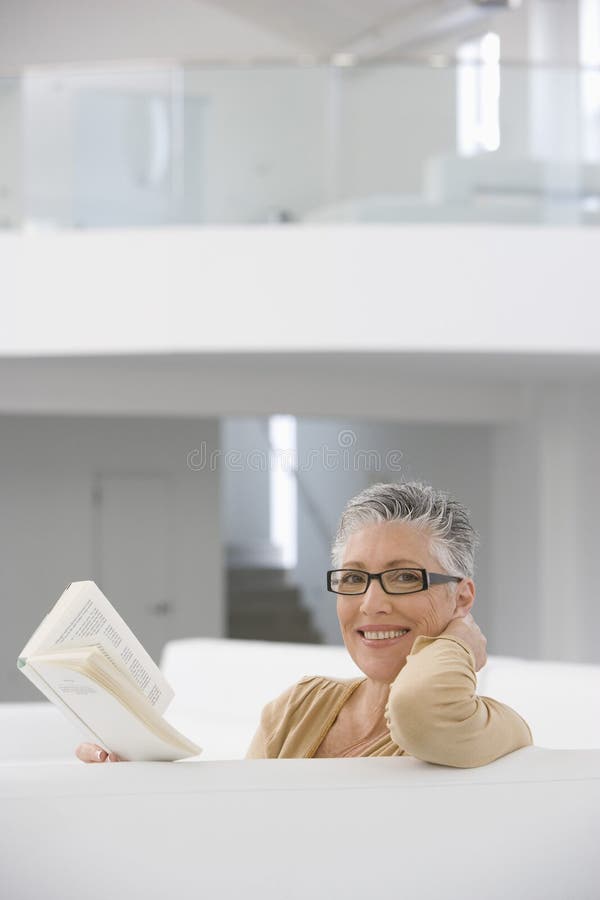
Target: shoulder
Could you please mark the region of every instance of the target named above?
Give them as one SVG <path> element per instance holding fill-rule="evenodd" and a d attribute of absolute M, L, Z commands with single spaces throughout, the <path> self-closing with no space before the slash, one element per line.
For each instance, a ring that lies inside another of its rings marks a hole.
<path fill-rule="evenodd" d="M 336 697 L 344 692 L 349 685 L 360 679 L 339 679 L 315 675 L 304 676 L 278 696 L 265 705 L 262 715 L 264 723 L 279 721 L 283 718 L 294 714 L 297 710 L 315 702 Z"/>
<path fill-rule="evenodd" d="M 321 676 L 311 675 L 300 679 L 264 706 L 261 715 L 259 727 L 247 754 L 248 758 L 303 758 L 307 756 L 318 735 L 330 719 L 333 711 L 340 708 L 346 698 L 363 678 L 349 679 L 338 679 Z"/>

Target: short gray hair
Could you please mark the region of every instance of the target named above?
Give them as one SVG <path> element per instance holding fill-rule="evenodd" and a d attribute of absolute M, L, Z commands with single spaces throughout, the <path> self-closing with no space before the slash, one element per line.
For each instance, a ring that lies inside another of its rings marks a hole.
<path fill-rule="evenodd" d="M 400 483 L 377 483 L 365 489 L 349 501 L 342 514 L 332 548 L 332 560 L 334 567 L 340 566 L 347 538 L 365 525 L 374 522 L 398 521 L 409 522 L 429 534 L 431 551 L 439 563 L 448 573 L 470 578 L 474 576 L 474 553 L 480 537 L 469 521 L 469 510 L 457 500 L 446 493 L 420 482 L 404 482 Z"/>

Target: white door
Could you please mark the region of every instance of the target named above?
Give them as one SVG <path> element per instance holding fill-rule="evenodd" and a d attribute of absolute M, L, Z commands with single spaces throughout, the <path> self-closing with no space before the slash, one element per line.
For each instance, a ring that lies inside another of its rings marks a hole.
<path fill-rule="evenodd" d="M 153 658 L 158 662 L 160 650 L 169 634 L 169 618 L 175 613 L 171 574 L 174 560 L 173 531 L 173 493 L 168 474 L 127 474 L 98 474 L 93 485 L 93 556 L 94 580 L 129 625 Z"/>

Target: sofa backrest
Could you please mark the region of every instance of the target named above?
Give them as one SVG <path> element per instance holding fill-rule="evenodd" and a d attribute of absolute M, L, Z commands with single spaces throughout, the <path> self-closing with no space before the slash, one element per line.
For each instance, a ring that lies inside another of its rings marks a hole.
<path fill-rule="evenodd" d="M 462 769 L 431 765 L 409 757 L 360 759 L 262 760 L 224 762 L 134 763 L 101 766 L 22 764 L 0 766 L 0 896 L 14 900 L 103 900 L 128 894 L 150 900 L 206 898 L 280 900 L 340 898 L 359 900 L 374 893 L 417 900 L 443 900 L 527 898 L 594 900 L 600 881 L 600 751 L 563 751 L 526 747 L 480 768 Z"/>
<path fill-rule="evenodd" d="M 202 758 L 206 760 L 243 758 L 259 721 L 263 706 L 304 675 L 319 674 L 345 678 L 362 676 L 343 646 L 307 645 L 225 639 L 199 638 L 171 642 L 164 647 L 160 666 L 175 690 L 175 698 L 167 711 L 167 719 L 203 748 Z M 557 749 L 600 749 L 600 666 L 529 660 L 491 655 L 486 665 L 478 674 L 478 693 L 504 702 L 521 714 L 530 725 L 536 746 Z M 36 703 L 0 704 L 0 760 L 72 759 L 74 747 L 82 740 L 71 724 L 48 702 Z"/>
<path fill-rule="evenodd" d="M 317 674 L 343 678 L 358 677 L 362 675 L 343 646 L 289 644 L 277 642 L 200 638 L 170 642 L 164 647 L 160 666 L 175 691 L 175 697 L 167 717 L 203 747 L 206 759 L 239 758 L 244 755 L 256 728 L 263 706 L 304 675 Z M 514 708 L 530 725 L 536 746 L 552 748 L 600 748 L 600 666 L 555 662 L 544 662 L 490 655 L 487 664 L 478 674 L 478 694 L 492 697 Z"/>
<path fill-rule="evenodd" d="M 478 694 L 492 697 L 514 708 L 530 725 L 536 746 L 559 749 L 576 748 L 587 749 L 600 748 L 600 665 L 531 660 L 501 656 L 490 656 L 486 665 L 478 674 Z"/>

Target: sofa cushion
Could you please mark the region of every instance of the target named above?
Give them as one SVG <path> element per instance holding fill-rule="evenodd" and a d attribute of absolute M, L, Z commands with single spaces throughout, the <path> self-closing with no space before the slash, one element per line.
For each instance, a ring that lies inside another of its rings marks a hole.
<path fill-rule="evenodd" d="M 208 638 L 172 641 L 165 646 L 160 665 L 175 691 L 175 698 L 168 712 L 168 720 L 202 745 L 207 759 L 238 758 L 244 755 L 256 728 L 263 706 L 303 676 L 317 674 L 343 678 L 352 678 L 362 675 L 343 646 L 310 645 Z M 600 748 L 600 666 L 561 662 L 538 661 L 492 655 L 478 675 L 478 693 L 501 701 L 515 709 L 530 725 L 536 745 L 551 748 Z"/>
<path fill-rule="evenodd" d="M 166 715 L 169 721 L 202 747 L 204 760 L 238 759 L 244 756 L 256 729 L 263 706 L 305 675 L 319 674 L 343 678 L 353 678 L 362 675 L 343 646 L 304 645 L 274 642 L 205 638 L 172 641 L 165 646 L 160 665 L 175 691 L 175 697 Z M 558 662 L 534 661 L 510 657 L 490 656 L 486 665 L 478 674 L 478 693 L 492 697 L 514 708 L 530 725 L 536 745 L 549 748 L 600 748 L 600 666 Z M 0 704 L 0 760 L 70 760 L 82 736 L 49 702 Z"/>
<path fill-rule="evenodd" d="M 514 708 L 529 723 L 536 745 L 549 748 L 600 748 L 600 666 L 574 663 L 530 660 L 501 656 L 492 656 L 478 675 L 478 693 L 492 697 Z"/>

